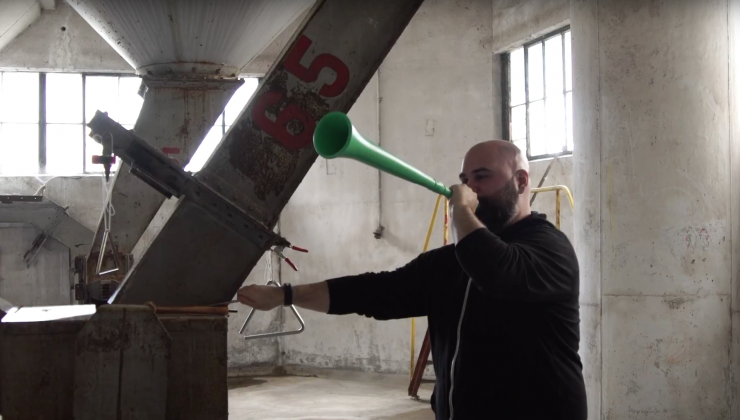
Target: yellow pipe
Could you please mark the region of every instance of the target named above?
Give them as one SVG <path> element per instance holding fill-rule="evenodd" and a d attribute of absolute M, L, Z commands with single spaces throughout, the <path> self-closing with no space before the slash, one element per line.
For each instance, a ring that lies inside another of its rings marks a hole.
<path fill-rule="evenodd" d="M 561 223 L 561 191 L 559 188 L 556 192 L 556 226 L 559 230 L 560 229 Z"/>
<path fill-rule="evenodd" d="M 448 243 L 449 211 L 449 200 L 445 198 L 444 222 L 444 234 L 443 245 L 447 245 Z"/>
<path fill-rule="evenodd" d="M 433 230 L 438 211 L 439 204 L 443 195 L 439 195 L 436 201 L 433 213 L 428 230 L 422 252 L 427 252 L 430 240 Z M 411 325 L 410 348 L 410 377 L 413 377 L 415 362 L 415 318 L 411 318 Z M 445 214 L 448 212 L 445 210 Z M 445 234 L 446 237 L 446 231 Z"/>
<path fill-rule="evenodd" d="M 561 185 L 554 185 L 556 186 L 551 186 L 531 189 L 531 193 L 539 193 L 552 191 L 556 191 L 560 190 L 565 192 L 569 200 L 572 209 L 574 209 L 574 202 L 573 197 L 570 191 L 567 186 Z"/>

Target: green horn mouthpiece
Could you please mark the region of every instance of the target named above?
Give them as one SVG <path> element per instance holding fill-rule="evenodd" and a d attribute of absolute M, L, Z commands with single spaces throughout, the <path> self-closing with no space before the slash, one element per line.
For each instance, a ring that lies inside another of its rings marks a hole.
<path fill-rule="evenodd" d="M 449 188 L 438 181 L 365 139 L 354 127 L 346 114 L 339 112 L 330 112 L 323 117 L 316 126 L 313 139 L 315 149 L 319 155 L 327 159 L 333 159 L 339 157 L 353 159 L 400 178 L 424 187 L 436 193 L 450 198 L 452 194 Z"/>

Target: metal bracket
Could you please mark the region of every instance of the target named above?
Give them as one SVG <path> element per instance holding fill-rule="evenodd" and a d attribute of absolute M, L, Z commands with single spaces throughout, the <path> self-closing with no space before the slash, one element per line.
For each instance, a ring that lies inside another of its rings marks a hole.
<path fill-rule="evenodd" d="M 31 196 L 27 195 L 0 195 L 0 203 L 7 204 L 11 204 L 14 202 L 40 202 L 43 200 L 43 196 L 37 196 L 35 195 Z"/>
<path fill-rule="evenodd" d="M 29 269 L 33 260 L 39 251 L 41 247 L 52 234 L 65 215 L 68 207 L 59 207 L 56 212 L 53 219 L 34 240 L 31 248 L 24 255 L 24 261 Z"/>
<path fill-rule="evenodd" d="M 305 330 L 305 324 L 301 316 L 293 304 L 289 307 L 296 317 L 300 324 L 300 328 L 296 330 L 256 334 L 250 335 L 244 335 L 243 333 L 252 317 L 254 313 L 255 309 L 251 309 L 245 321 L 239 331 L 239 333 L 245 340 L 261 338 L 266 338 L 299 334 Z M 282 286 L 279 281 L 271 280 L 264 284 L 278 287 Z"/>
<path fill-rule="evenodd" d="M 290 246 L 289 242 L 269 229 L 250 215 L 199 181 L 162 153 L 100 111 L 98 111 L 88 125 L 92 130 L 90 136 L 100 143 L 106 134 L 114 137 L 113 152 L 131 167 L 131 173 L 139 178 L 168 198 L 174 196 L 178 198 L 185 196 L 202 210 L 227 227 L 238 233 L 254 244 L 264 249 L 277 245 Z"/>

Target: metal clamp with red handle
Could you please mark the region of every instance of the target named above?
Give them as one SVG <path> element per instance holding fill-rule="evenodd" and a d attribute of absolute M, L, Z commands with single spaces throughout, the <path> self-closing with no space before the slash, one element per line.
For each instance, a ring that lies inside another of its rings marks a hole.
<path fill-rule="evenodd" d="M 284 248 L 289 248 L 299 252 L 308 253 L 308 250 L 290 245 L 279 245 L 272 248 L 272 250 L 279 258 L 283 260 L 292 268 L 297 272 L 298 270 L 295 264 L 287 257 L 283 253 Z"/>

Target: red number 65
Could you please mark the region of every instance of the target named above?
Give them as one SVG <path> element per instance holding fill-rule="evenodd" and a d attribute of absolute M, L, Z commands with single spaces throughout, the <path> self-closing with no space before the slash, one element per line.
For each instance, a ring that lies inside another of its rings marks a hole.
<path fill-rule="evenodd" d="M 301 65 L 300 61 L 312 43 L 308 37 L 301 35 L 293 48 L 286 57 L 284 64 L 284 68 L 304 82 L 313 82 L 317 80 L 320 72 L 323 68 L 328 68 L 332 70 L 336 73 L 336 77 L 333 83 L 324 85 L 319 91 L 319 95 L 326 97 L 335 97 L 341 94 L 348 85 L 350 72 L 345 63 L 335 56 L 330 54 L 321 54 L 314 58 L 308 68 Z"/>
<path fill-rule="evenodd" d="M 268 107 L 277 103 L 283 99 L 283 94 L 275 91 L 268 91 L 257 98 L 252 110 L 252 118 L 263 131 L 287 147 L 293 149 L 299 149 L 309 146 L 312 142 L 312 136 L 317 121 L 297 104 L 290 104 L 280 111 L 275 121 L 268 118 L 265 112 Z M 286 57 L 283 65 L 285 69 L 304 82 L 309 83 L 316 81 L 321 70 L 328 68 L 334 71 L 336 75 L 334 82 L 323 85 L 319 91 L 319 95 L 326 97 L 335 97 L 341 94 L 346 88 L 349 82 L 349 69 L 341 60 L 330 54 L 322 54 L 317 56 L 307 68 L 301 65 L 300 61 L 312 43 L 309 38 L 301 35 L 293 48 Z M 303 126 L 303 130 L 299 133 L 294 135 L 287 130 L 287 124 L 295 120 L 299 121 Z"/>

